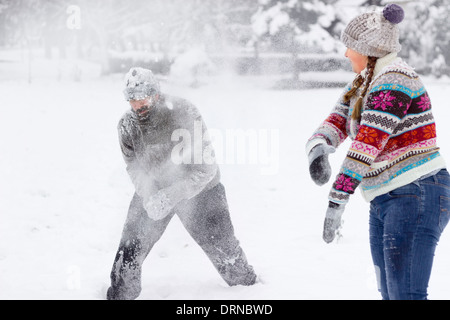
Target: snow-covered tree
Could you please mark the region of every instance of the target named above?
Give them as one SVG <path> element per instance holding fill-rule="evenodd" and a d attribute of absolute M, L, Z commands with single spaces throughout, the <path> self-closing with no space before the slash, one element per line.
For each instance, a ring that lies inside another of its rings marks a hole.
<path fill-rule="evenodd" d="M 251 37 L 250 29 L 251 15 L 256 8 L 256 4 L 254 0 L 217 0 L 213 1 L 193 0 L 165 0 L 160 2 L 157 6 L 153 5 L 159 1 L 153 2 L 151 10 L 157 14 L 152 16 L 148 24 L 150 28 L 157 28 L 154 33 L 157 33 L 161 40 L 166 42 L 169 51 L 185 51 L 193 47 L 204 46 L 210 51 L 222 51 L 227 45 L 236 45 L 241 44 Z"/>
<path fill-rule="evenodd" d="M 122 52 L 138 51 L 145 52 L 181 53 L 194 47 L 203 46 L 206 50 L 222 52 L 228 46 L 242 46 L 251 39 L 251 16 L 258 6 L 256 0 L 217 0 L 213 1 L 195 0 L 135 0 L 131 1 L 115 0 L 90 1 L 85 0 L 0 0 L 0 44 L 12 44 L 17 45 L 22 42 L 28 42 L 33 39 L 46 48 L 47 56 L 51 57 L 52 48 L 57 46 L 62 57 L 66 56 L 66 50 L 69 46 L 75 48 L 81 58 L 93 51 L 102 63 L 104 73 L 108 73 L 110 68 L 111 51 Z M 66 24 L 69 18 L 68 7 L 78 7 L 81 20 L 81 29 L 70 31 Z"/>
<path fill-rule="evenodd" d="M 437 31 L 436 38 L 436 45 L 435 56 L 432 65 L 432 70 L 434 74 L 439 76 L 443 74 L 450 76 L 450 4 L 448 1 L 440 0 L 435 2 L 435 7 L 437 12 L 435 15 Z"/>
<path fill-rule="evenodd" d="M 26 57 L 28 64 L 28 82 L 32 82 L 31 71 L 31 62 L 33 58 L 33 49 L 38 45 L 42 38 L 42 28 L 40 27 L 45 19 L 45 8 L 40 5 L 44 2 L 41 0 L 0 0 L 0 39 L 0 45 L 10 45 L 14 44 L 23 49 L 23 53 L 22 57 Z"/>
<path fill-rule="evenodd" d="M 407 10 L 407 15 L 405 21 L 402 25 L 401 42 L 403 46 L 402 53 L 419 72 L 426 73 L 431 73 L 437 76 L 445 74 L 449 75 L 450 57 L 450 3 L 446 0 L 423 0 L 408 3 Z"/>
<path fill-rule="evenodd" d="M 259 0 L 260 6 L 253 18 L 253 27 L 255 34 L 259 40 L 267 42 L 273 50 L 296 53 L 299 52 L 332 52 L 336 50 L 339 45 L 337 40 L 340 20 L 333 5 L 338 1 L 330 0 L 307 0 L 303 1 L 289 0 Z"/>
<path fill-rule="evenodd" d="M 360 5 L 364 6 L 382 6 L 383 2 L 383 0 L 367 0 Z"/>
<path fill-rule="evenodd" d="M 28 44 L 41 36 L 41 28 L 36 28 L 44 19 L 43 15 L 44 11 L 43 7 L 41 6 L 42 0 L 0 0 L 0 33 L 3 44 L 12 43 Z"/>

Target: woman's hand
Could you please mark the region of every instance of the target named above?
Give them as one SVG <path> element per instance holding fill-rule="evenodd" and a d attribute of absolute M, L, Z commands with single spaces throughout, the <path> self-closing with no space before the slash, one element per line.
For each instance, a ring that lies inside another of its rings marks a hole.
<path fill-rule="evenodd" d="M 309 162 L 309 169 L 312 180 L 318 185 L 321 186 L 327 183 L 331 176 L 331 167 L 329 163 L 328 158 L 329 154 L 334 153 L 336 149 L 328 144 L 323 143 L 314 147 L 310 152 L 308 156 Z"/>
<path fill-rule="evenodd" d="M 341 218 L 344 211 L 345 207 L 344 205 L 340 205 L 330 201 L 329 206 L 327 210 L 325 219 L 324 224 L 323 234 L 323 238 L 326 243 L 331 243 L 335 239 L 336 235 L 339 230 L 341 226 Z"/>

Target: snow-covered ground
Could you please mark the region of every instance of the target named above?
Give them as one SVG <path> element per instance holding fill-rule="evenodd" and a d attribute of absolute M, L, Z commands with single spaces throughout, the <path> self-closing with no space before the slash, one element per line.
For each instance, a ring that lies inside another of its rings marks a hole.
<path fill-rule="evenodd" d="M 223 161 L 221 168 L 235 230 L 248 257 L 262 281 L 254 286 L 229 288 L 175 217 L 146 260 L 143 272 L 143 289 L 140 299 L 235 299 L 239 300 L 260 299 L 270 300 L 289 299 L 379 299 L 368 243 L 368 205 L 357 192 L 345 211 L 343 237 L 339 242 L 328 245 L 321 239 L 323 218 L 327 207 L 327 197 L 331 182 L 322 188 L 317 187 L 309 178 L 304 146 L 311 133 L 327 115 L 340 93 L 340 89 L 323 89 L 300 91 L 272 91 L 255 79 L 230 77 L 211 78 L 209 84 L 193 90 L 167 82 L 162 83 L 163 90 L 189 99 L 200 109 L 209 128 L 217 133 L 236 132 L 241 129 L 256 133 L 258 141 L 268 141 L 267 159 L 260 153 L 255 164 Z M 134 190 L 128 178 L 118 145 L 116 127 L 118 120 L 128 107 L 122 96 L 122 76 L 86 79 L 79 83 L 44 79 L 30 84 L 2 73 L 0 90 L 0 299 L 104 299 L 109 282 L 109 275 L 130 201 Z M 437 249 L 429 292 L 429 299 L 448 299 L 450 283 L 450 232 L 446 231 Z M 430 80 L 427 84 L 433 102 L 443 156 L 450 160 L 448 92 L 449 82 Z M 331 157 L 335 174 L 343 160 L 348 143 Z M 230 151 L 221 145 L 224 154 Z M 275 169 L 268 176 L 267 168 Z"/>

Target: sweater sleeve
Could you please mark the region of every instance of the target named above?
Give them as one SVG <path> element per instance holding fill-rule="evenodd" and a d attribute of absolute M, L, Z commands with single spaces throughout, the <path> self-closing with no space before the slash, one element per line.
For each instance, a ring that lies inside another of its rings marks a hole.
<path fill-rule="evenodd" d="M 357 135 L 350 147 L 346 157 L 329 195 L 329 200 L 339 204 L 346 204 L 349 200 L 350 195 L 353 194 L 369 170 L 373 162 L 384 148 L 397 126 L 405 116 L 407 111 L 411 104 L 411 98 L 403 86 L 392 84 L 385 84 L 388 80 L 386 76 L 382 76 L 376 81 L 382 85 L 375 85 L 369 93 L 365 102 L 361 120 Z"/>
<path fill-rule="evenodd" d="M 316 130 L 306 144 L 306 154 L 309 154 L 312 149 L 319 144 L 325 143 L 336 148 L 340 146 L 346 139 L 348 137 L 346 128 L 349 109 L 349 104 L 344 102 L 344 96 L 351 88 L 352 84 L 350 82 L 346 87 L 329 115 L 326 119 Z"/>
<path fill-rule="evenodd" d="M 148 199 L 150 195 L 156 192 L 156 189 L 150 175 L 145 172 L 137 160 L 132 140 L 128 131 L 126 127 L 124 119 L 121 119 L 118 126 L 119 142 L 123 158 L 126 164 L 126 169 L 129 176 L 135 188 L 136 192 L 144 201 Z"/>

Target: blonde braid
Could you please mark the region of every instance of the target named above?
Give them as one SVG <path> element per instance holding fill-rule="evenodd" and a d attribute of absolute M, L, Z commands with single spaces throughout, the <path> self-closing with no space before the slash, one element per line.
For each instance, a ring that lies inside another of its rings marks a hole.
<path fill-rule="evenodd" d="M 362 103 L 365 96 L 366 95 L 373 78 L 374 74 L 374 70 L 378 59 L 377 57 L 369 57 L 368 59 L 367 70 L 367 77 L 364 86 L 364 88 L 361 94 L 355 104 L 352 115 L 352 119 L 355 120 L 359 121 L 361 120 L 362 108 Z"/>
<path fill-rule="evenodd" d="M 362 78 L 361 74 L 358 74 L 354 80 L 352 86 L 351 90 L 350 90 L 345 94 L 343 98 L 345 103 L 349 103 L 351 98 L 355 95 L 358 89 L 360 88 L 364 81 L 363 76 Z"/>

